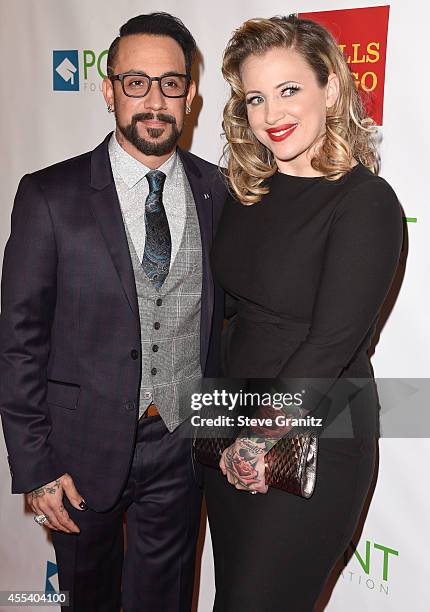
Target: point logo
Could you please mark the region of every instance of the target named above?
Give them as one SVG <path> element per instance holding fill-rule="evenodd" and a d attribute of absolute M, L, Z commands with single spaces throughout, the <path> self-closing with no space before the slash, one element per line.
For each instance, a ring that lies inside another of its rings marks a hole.
<path fill-rule="evenodd" d="M 79 69 L 78 50 L 70 50 L 66 51 L 62 50 L 53 50 L 53 89 L 59 91 L 79 91 Z"/>
<path fill-rule="evenodd" d="M 83 50 L 53 50 L 53 91 L 78 91 L 82 89 L 87 92 L 92 92 L 101 89 L 101 81 L 106 75 L 106 69 L 105 65 L 107 57 L 108 50 L 103 50 L 99 52 L 89 49 Z M 81 63 L 81 80 L 79 66 Z"/>
<path fill-rule="evenodd" d="M 46 572 L 45 587 L 45 593 L 56 593 L 58 590 L 58 569 L 57 564 L 47 560 Z M 55 579 L 53 584 L 52 579 Z"/>

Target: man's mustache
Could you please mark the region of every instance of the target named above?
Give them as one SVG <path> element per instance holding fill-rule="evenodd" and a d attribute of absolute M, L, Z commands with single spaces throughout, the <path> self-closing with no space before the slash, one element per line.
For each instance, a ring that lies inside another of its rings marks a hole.
<path fill-rule="evenodd" d="M 153 120 L 161 121 L 172 124 L 172 125 L 176 125 L 176 117 L 162 113 L 158 113 L 156 116 L 154 113 L 139 113 L 132 116 L 132 122 L 135 126 L 138 121 Z"/>

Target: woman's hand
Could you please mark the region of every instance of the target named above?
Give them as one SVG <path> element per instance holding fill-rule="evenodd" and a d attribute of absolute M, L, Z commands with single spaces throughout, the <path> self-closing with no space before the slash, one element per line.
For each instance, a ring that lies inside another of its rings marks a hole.
<path fill-rule="evenodd" d="M 224 450 L 220 460 L 220 467 L 224 475 L 227 476 L 228 481 L 238 489 L 252 492 L 267 493 L 268 487 L 265 482 L 265 453 L 264 444 L 261 445 L 247 438 L 239 438 L 230 446 Z"/>

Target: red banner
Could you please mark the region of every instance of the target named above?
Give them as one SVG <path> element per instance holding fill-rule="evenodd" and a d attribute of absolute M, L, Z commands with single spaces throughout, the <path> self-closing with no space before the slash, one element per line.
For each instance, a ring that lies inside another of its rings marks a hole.
<path fill-rule="evenodd" d="M 383 123 L 383 111 L 386 53 L 389 12 L 390 6 L 386 5 L 377 7 L 345 9 L 317 12 L 299 13 L 299 17 L 314 20 L 328 29 L 338 42 L 340 47 L 343 51 L 355 79 L 356 85 L 362 96 L 367 112 L 379 126 Z"/>

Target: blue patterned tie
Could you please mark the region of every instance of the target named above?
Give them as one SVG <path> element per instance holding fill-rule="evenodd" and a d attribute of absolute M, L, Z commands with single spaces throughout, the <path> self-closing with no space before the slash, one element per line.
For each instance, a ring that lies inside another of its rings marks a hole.
<path fill-rule="evenodd" d="M 145 272 L 156 288 L 160 289 L 169 272 L 171 253 L 171 237 L 167 218 L 162 199 L 162 193 L 164 182 L 167 176 L 162 172 L 157 170 L 153 170 L 145 174 L 149 184 L 150 191 L 145 203 L 145 223 L 146 229 L 145 244 L 142 265 Z"/>

